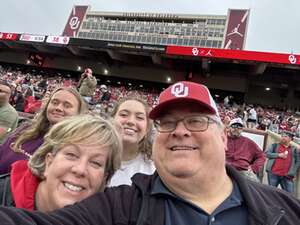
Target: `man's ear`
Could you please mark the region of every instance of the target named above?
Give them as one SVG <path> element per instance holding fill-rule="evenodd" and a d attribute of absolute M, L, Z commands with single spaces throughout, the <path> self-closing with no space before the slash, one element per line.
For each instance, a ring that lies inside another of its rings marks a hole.
<path fill-rule="evenodd" d="M 223 130 L 221 133 L 221 138 L 224 144 L 224 150 L 227 151 L 227 140 L 228 142 L 227 136 L 227 132 L 228 132 L 225 126 Z"/>

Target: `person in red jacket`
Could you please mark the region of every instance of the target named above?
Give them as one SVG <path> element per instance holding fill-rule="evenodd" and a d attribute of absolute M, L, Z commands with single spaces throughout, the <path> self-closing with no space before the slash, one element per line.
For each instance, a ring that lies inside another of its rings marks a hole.
<path fill-rule="evenodd" d="M 264 153 L 258 146 L 255 142 L 248 138 L 241 135 L 244 126 L 243 122 L 241 118 L 236 118 L 231 121 L 229 125 L 227 147 L 226 156 L 226 160 L 228 164 L 232 165 L 234 167 L 243 174 L 249 178 L 253 180 L 258 181 L 256 174 L 261 170 L 263 166 L 265 161 L 265 157 Z"/>
<path fill-rule="evenodd" d="M 294 190 L 294 178 L 296 175 L 297 171 L 300 166 L 300 150 L 290 144 L 293 138 L 293 133 L 288 131 L 281 131 L 281 139 L 279 143 L 274 143 L 267 148 L 266 154 L 268 161 L 266 166 L 266 170 L 268 175 L 268 181 L 269 185 L 276 187 L 280 185 L 282 189 L 293 194 Z"/>
<path fill-rule="evenodd" d="M 113 125 L 101 118 L 89 115 L 82 115 L 68 118 L 54 125 L 45 136 L 43 145 L 33 154 L 29 161 L 25 160 L 16 161 L 12 166 L 11 173 L 0 177 L 0 205 L 8 206 L 12 206 L 29 210 L 39 210 L 44 212 L 48 212 L 80 201 L 99 191 L 103 191 L 110 178 L 119 167 L 120 163 L 122 144 L 116 130 Z"/>

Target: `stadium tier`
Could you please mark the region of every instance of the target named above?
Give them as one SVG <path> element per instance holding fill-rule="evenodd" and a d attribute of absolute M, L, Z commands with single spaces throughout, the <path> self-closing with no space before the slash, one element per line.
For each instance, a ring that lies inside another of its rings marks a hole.
<path fill-rule="evenodd" d="M 139 85 L 148 82 L 166 86 L 171 83 L 182 80 L 189 80 L 206 84 L 212 91 L 216 97 L 221 99 L 228 95 L 233 95 L 238 103 L 244 102 L 258 104 L 294 108 L 300 107 L 300 79 L 298 75 L 300 67 L 300 55 L 293 54 L 251 51 L 242 50 L 246 39 L 248 18 L 250 11 L 242 9 L 229 9 L 227 15 L 203 15 L 169 14 L 118 12 L 103 12 L 91 11 L 89 6 L 74 6 L 69 17 L 62 36 L 57 35 L 25 34 L 0 32 L 0 62 L 71 71 L 75 73 L 81 73 L 85 67 L 92 68 L 98 78 L 136 80 Z"/>
<path fill-rule="evenodd" d="M 181 14 L 157 13 L 143 13 L 121 12 L 105 12 L 91 11 L 89 6 L 74 6 L 71 12 L 63 32 L 63 36 L 75 37 L 87 39 L 114 41 L 126 43 L 134 43 L 160 45 L 168 45 L 191 46 L 211 48 L 243 49 L 246 38 L 249 10 L 243 9 L 229 9 L 227 15 L 203 15 Z"/>

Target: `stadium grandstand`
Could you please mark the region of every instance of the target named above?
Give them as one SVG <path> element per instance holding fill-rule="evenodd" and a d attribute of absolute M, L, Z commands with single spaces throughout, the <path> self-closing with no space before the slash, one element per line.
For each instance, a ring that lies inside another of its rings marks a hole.
<path fill-rule="evenodd" d="M 22 84 L 24 96 L 29 104 L 20 111 L 28 113 L 23 115 L 30 117 L 40 109 L 43 99 L 48 92 L 59 86 L 76 86 L 81 73 L 87 68 L 91 68 L 98 81 L 98 85 L 90 108 L 97 113 L 109 113 L 114 104 L 120 97 L 132 94 L 138 95 L 147 100 L 150 105 L 156 105 L 159 92 L 170 84 L 183 80 L 187 80 L 205 84 L 209 87 L 218 104 L 222 119 L 243 116 L 250 106 L 254 106 L 258 116 L 258 124 L 256 128 L 264 131 L 268 130 L 276 133 L 280 130 L 289 130 L 295 134 L 297 143 L 300 133 L 300 55 L 280 53 L 250 51 L 244 50 L 247 30 L 247 21 L 251 10 L 239 9 L 229 9 L 227 15 L 193 15 L 169 14 L 101 12 L 90 11 L 90 6 L 74 6 L 61 36 L 38 34 L 14 33 L 0 32 L 0 76 L 16 86 Z M 104 104 L 101 101 L 101 85 L 105 85 L 111 94 L 110 100 Z M 267 142 L 266 133 L 254 132 L 259 138 L 263 139 L 262 148 L 265 149 Z M 298 196 L 300 196 L 300 184 L 298 184 Z M 227 97 L 231 97 L 229 102 L 224 101 Z M 17 104 L 12 97 L 12 104 Z"/>
<path fill-rule="evenodd" d="M 124 12 L 104 12 L 90 11 L 90 7 L 86 6 L 74 6 L 71 13 L 65 28 L 63 35 L 80 38 L 123 42 L 126 43 L 136 43 L 160 45 L 175 45 L 220 48 L 243 49 L 246 32 L 249 10 L 228 10 L 228 15 L 198 15 L 176 14 L 140 13 Z M 234 38 L 235 34 L 241 39 Z"/>

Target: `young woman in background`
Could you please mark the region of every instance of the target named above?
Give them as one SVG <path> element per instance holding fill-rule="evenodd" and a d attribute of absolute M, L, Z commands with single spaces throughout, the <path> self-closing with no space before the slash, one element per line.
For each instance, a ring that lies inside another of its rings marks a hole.
<path fill-rule="evenodd" d="M 132 98 L 128 97 L 120 100 L 113 110 L 111 115 L 114 119 L 115 125 L 120 132 L 123 144 L 123 149 L 121 167 L 112 178 L 108 186 L 117 186 L 123 184 L 131 185 L 131 177 L 137 173 L 152 174 L 155 170 L 154 164 L 151 158 L 152 153 L 150 140 L 152 125 L 148 115 L 151 108 L 144 101 L 137 98 Z"/>
<path fill-rule="evenodd" d="M 58 122 L 62 121 L 67 117 L 76 115 L 81 114 L 86 112 L 86 105 L 78 92 L 73 88 L 67 87 L 60 87 L 53 92 L 44 106 L 34 119 L 28 123 L 23 124 L 12 133 L 0 147 L 0 174 L 4 174 L 9 172 L 11 164 L 17 160 L 28 159 L 43 142 L 44 136 L 51 127 Z"/>

